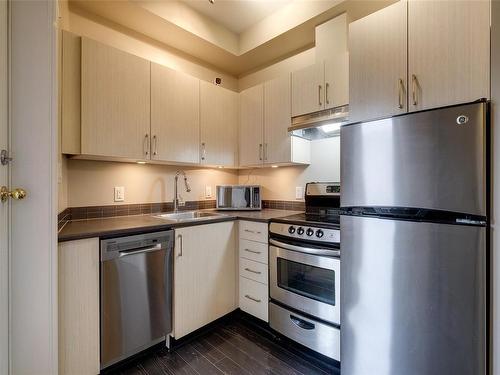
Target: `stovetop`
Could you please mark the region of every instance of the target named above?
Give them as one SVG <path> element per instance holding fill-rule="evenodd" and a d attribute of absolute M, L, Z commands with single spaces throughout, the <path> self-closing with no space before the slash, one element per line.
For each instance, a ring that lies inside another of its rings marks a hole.
<path fill-rule="evenodd" d="M 284 222 L 297 225 L 308 225 L 315 226 L 313 225 L 335 229 L 340 229 L 340 216 L 337 214 L 333 214 L 325 215 L 318 213 L 301 213 L 287 216 L 273 221 L 277 221 Z"/>

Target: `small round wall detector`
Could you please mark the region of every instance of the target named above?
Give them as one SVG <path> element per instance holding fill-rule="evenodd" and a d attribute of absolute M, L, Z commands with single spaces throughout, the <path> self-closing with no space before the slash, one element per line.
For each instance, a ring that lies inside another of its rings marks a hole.
<path fill-rule="evenodd" d="M 217 76 L 214 80 L 214 83 L 217 85 L 221 85 L 222 83 L 222 78 L 218 77 Z"/>
<path fill-rule="evenodd" d="M 469 118 L 468 117 L 464 115 L 459 115 L 461 116 L 458 116 L 456 120 L 457 124 L 461 125 L 466 124 L 469 120 Z"/>

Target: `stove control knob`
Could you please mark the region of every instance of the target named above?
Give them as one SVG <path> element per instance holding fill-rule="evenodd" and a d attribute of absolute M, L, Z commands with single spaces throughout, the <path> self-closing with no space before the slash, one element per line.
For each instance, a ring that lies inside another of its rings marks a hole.
<path fill-rule="evenodd" d="M 288 229 L 288 231 L 290 234 L 294 234 L 296 230 L 294 226 L 290 226 Z"/>
<path fill-rule="evenodd" d="M 316 236 L 319 238 L 322 238 L 324 236 L 324 232 L 320 229 L 319 228 L 316 232 Z"/>
<path fill-rule="evenodd" d="M 312 236 L 314 234 L 314 230 L 310 228 L 308 228 L 306 232 L 307 236 Z"/>
<path fill-rule="evenodd" d="M 300 227 L 297 229 L 297 234 L 302 235 L 304 234 L 304 228 Z"/>

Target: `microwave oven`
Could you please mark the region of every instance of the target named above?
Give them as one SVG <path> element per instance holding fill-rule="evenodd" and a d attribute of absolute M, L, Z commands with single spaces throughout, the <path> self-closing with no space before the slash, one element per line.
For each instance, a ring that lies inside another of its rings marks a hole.
<path fill-rule="evenodd" d="M 216 208 L 219 210 L 262 210 L 261 189 L 260 185 L 222 185 L 220 186 L 216 186 Z"/>

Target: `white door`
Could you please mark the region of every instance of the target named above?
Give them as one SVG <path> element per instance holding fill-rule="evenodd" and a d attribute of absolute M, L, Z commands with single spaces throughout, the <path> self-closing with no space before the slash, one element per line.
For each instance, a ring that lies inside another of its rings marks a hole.
<path fill-rule="evenodd" d="M 10 150 L 13 160 L 10 165 L 10 189 L 24 187 L 29 195 L 22 201 L 10 200 L 9 260 L 9 353 L 11 374 L 57 374 L 57 184 L 57 107 L 56 10 L 57 2 L 50 0 L 33 1 L 8 1 L 9 21 L 9 126 Z M 5 211 L 7 206 L 1 205 L 0 211 Z M 5 132 L 5 125 L 2 129 L 2 139 Z M 5 25 L 2 19 L 1 28 Z"/>
<path fill-rule="evenodd" d="M 240 120 L 239 143 L 239 162 L 240 166 L 254 166 L 261 165 L 263 161 L 263 113 L 264 109 L 263 84 L 259 84 L 245 90 L 240 93 Z"/>
<path fill-rule="evenodd" d="M 325 107 L 324 66 L 323 62 L 320 62 L 292 73 L 292 116 L 298 116 L 324 109 Z"/>
<path fill-rule="evenodd" d="M 0 204 L 0 341 L 0 374 L 8 374 L 8 226 L 8 202 L 5 204 Z M 0 90 L 0 150 L 8 149 L 8 140 L 7 123 L 8 119 L 7 112 L 7 95 L 8 91 L 7 76 L 7 1 L 0 1 L 0 81 L 1 85 Z M 0 164 L 0 186 L 8 186 L 8 167 Z"/>
<path fill-rule="evenodd" d="M 410 87 L 409 94 L 409 111 L 421 110 L 473 101 L 482 98 L 489 98 L 490 32 L 490 1 L 415 1 L 408 1 L 408 78 Z"/>

